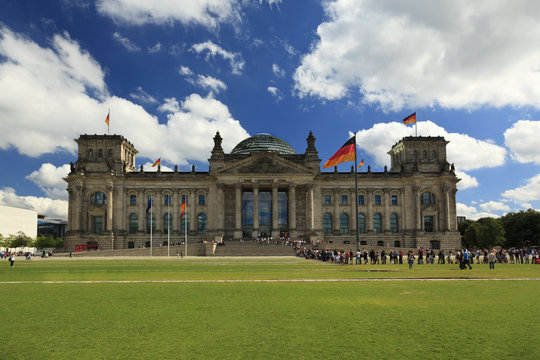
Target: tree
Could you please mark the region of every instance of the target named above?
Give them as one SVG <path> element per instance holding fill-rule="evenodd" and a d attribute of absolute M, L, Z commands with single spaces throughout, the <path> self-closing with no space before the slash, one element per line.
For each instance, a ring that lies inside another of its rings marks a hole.
<path fill-rule="evenodd" d="M 490 248 L 503 245 L 505 241 L 505 232 L 500 220 L 488 217 L 486 218 L 482 218 L 468 225 L 464 231 L 463 240 L 463 244 L 468 248 Z"/>
<path fill-rule="evenodd" d="M 506 239 L 505 246 L 508 247 L 536 246 L 540 246 L 540 212 L 530 209 L 524 211 L 522 210 L 516 213 L 508 213 L 501 218 L 501 221 L 506 233 Z"/>
<path fill-rule="evenodd" d="M 36 240 L 35 242 L 35 246 L 40 249 L 47 248 L 63 248 L 63 239 L 61 238 L 55 238 L 53 235 L 45 236 L 41 233 Z"/>
<path fill-rule="evenodd" d="M 32 239 L 24 234 L 25 233 L 20 231 L 15 235 L 10 235 L 9 238 L 9 247 L 13 248 L 31 246 L 32 244 Z"/>

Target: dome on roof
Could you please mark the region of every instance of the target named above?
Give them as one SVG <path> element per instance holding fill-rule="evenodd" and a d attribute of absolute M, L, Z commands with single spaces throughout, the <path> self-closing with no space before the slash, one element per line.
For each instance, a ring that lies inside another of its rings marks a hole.
<path fill-rule="evenodd" d="M 296 154 L 292 147 L 284 141 L 280 139 L 269 134 L 264 133 L 260 133 L 246 139 L 237 144 L 231 152 L 231 154 L 249 154 L 253 152 L 263 152 L 268 151 L 277 152 L 281 154 Z"/>

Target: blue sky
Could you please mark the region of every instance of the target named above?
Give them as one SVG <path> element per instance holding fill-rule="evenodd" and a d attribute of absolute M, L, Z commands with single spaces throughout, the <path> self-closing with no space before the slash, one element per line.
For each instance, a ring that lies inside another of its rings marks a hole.
<path fill-rule="evenodd" d="M 313 130 L 320 158 L 325 162 L 356 131 L 359 152 L 373 171 L 380 171 L 391 162 L 386 152 L 403 136 L 414 135 L 414 127 L 401 124 L 400 120 L 416 110 L 419 135 L 444 136 L 448 141 L 448 161 L 455 164 L 460 181 L 457 196 L 458 214 L 474 219 L 530 208 L 540 209 L 540 157 L 537 135 L 540 131 L 540 48 L 534 46 L 540 36 L 540 5 L 535 1 L 383 1 L 203 0 L 197 1 L 73 0 L 0 1 L 0 203 L 34 209 L 51 217 L 67 218 L 66 176 L 71 161 L 76 161 L 76 139 L 82 133 L 101 134 L 108 132 L 104 120 L 110 108 L 110 132 L 126 136 L 139 151 L 136 164 L 148 166 L 160 157 L 164 168 L 189 170 L 192 164 L 205 171 L 216 129 L 222 134 L 225 151 L 229 151 L 242 139 L 263 131 L 286 140 L 299 154 L 305 152 L 308 133 Z M 338 166 L 343 171 L 350 169 L 350 162 Z"/>

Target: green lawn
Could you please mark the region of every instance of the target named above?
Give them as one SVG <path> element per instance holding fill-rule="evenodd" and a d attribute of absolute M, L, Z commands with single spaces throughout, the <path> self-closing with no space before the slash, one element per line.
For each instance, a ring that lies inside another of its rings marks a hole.
<path fill-rule="evenodd" d="M 12 270 L 6 262 L 0 262 L 0 301 L 2 305 L 2 353 L 16 359 L 284 359 L 404 358 L 408 359 L 503 358 L 535 359 L 539 332 L 537 299 L 540 295 L 540 280 L 472 281 L 311 282 L 157 283 L 13 283 L 17 281 L 72 280 L 210 280 L 403 278 L 410 277 L 540 278 L 540 265 L 496 265 L 497 269 L 490 272 L 487 265 L 474 265 L 473 270 L 458 270 L 455 265 L 420 265 L 409 271 L 406 265 L 368 266 L 340 266 L 290 258 L 225 259 L 195 258 L 187 260 L 72 260 L 18 261 Z M 368 268 L 390 272 L 367 272 Z"/>

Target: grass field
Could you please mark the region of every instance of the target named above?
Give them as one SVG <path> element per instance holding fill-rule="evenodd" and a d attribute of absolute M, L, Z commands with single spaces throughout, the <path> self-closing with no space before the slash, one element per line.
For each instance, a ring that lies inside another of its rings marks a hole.
<path fill-rule="evenodd" d="M 12 270 L 5 261 L 0 262 L 0 303 L 2 307 L 1 354 L 14 359 L 339 359 L 351 358 L 412 359 L 538 358 L 540 280 L 511 280 L 515 278 L 540 278 L 540 265 L 498 265 L 490 272 L 487 265 L 473 265 L 473 270 L 458 270 L 456 265 L 416 265 L 411 272 L 406 265 L 342 266 L 292 258 L 226 258 L 156 259 L 114 260 L 51 259 L 31 262 L 17 261 Z M 415 279 L 478 279 L 473 281 L 428 281 Z M 364 281 L 382 278 L 396 281 Z M 238 279 L 244 282 L 219 282 Z M 327 279 L 321 282 L 303 280 Z M 282 280 L 264 282 L 258 280 Z"/>

